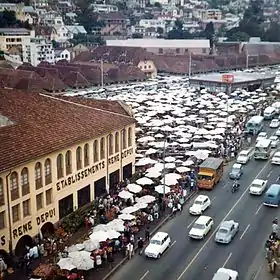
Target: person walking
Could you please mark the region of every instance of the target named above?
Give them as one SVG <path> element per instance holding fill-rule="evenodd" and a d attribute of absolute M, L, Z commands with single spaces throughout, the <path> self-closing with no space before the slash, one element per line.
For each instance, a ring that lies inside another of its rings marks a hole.
<path fill-rule="evenodd" d="M 142 238 L 140 236 L 138 239 L 138 254 L 141 255 L 142 255 L 144 246 L 144 242 Z"/>

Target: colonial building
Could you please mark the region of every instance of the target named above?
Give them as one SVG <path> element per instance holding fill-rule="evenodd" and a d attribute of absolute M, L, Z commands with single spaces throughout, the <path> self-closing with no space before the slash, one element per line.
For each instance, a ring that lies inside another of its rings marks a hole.
<path fill-rule="evenodd" d="M 0 96 L 0 143 L 0 249 L 5 251 L 14 250 L 17 255 L 24 246 L 31 242 L 31 238 L 53 228 L 54 224 L 74 211 L 115 188 L 118 182 L 131 177 L 134 171 L 135 153 L 135 122 L 131 115 L 131 110 L 125 104 L 115 101 L 89 100 L 78 98 L 59 98 L 43 94 L 35 94 L 6 89 L 2 89 Z"/>

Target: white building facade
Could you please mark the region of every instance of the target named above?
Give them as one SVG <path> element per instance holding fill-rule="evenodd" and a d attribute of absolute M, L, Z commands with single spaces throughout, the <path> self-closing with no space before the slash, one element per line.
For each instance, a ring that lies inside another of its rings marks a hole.
<path fill-rule="evenodd" d="M 37 37 L 31 39 L 29 44 L 27 44 L 23 45 L 23 62 L 30 63 L 31 65 L 36 67 L 40 62 L 45 61 L 50 63 L 54 63 L 55 61 L 54 52 L 53 47 L 51 42 L 47 42 L 43 37 Z"/>

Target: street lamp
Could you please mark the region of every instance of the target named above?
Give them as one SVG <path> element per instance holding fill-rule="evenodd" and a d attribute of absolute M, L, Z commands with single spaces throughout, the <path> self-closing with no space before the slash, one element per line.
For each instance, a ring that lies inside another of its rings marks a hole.
<path fill-rule="evenodd" d="M 165 177 L 166 173 L 165 170 L 166 172 L 165 167 L 166 163 L 165 159 L 166 153 L 166 139 L 164 139 L 163 154 L 163 198 L 165 199 L 166 194 L 165 189 Z"/>

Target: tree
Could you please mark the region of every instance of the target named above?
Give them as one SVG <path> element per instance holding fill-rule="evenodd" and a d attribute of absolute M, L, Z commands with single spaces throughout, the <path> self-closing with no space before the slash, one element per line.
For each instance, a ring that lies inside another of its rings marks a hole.
<path fill-rule="evenodd" d="M 265 41 L 276 42 L 280 42 L 280 24 L 274 22 L 273 24 L 272 22 L 270 28 L 266 31 L 264 35 L 264 39 Z"/>
<path fill-rule="evenodd" d="M 174 28 L 181 30 L 183 29 L 183 22 L 181 20 L 177 19 L 176 20 L 174 23 Z"/>
<path fill-rule="evenodd" d="M 119 8 L 117 9 L 121 11 L 128 10 L 127 3 L 124 1 L 120 1 L 116 3 L 116 6 Z"/>
<path fill-rule="evenodd" d="M 139 33 L 133 33 L 132 36 L 132 38 L 138 39 L 142 39 L 143 37 L 143 35 Z"/>
<path fill-rule="evenodd" d="M 220 37 L 225 37 L 227 32 L 226 25 L 224 24 L 222 25 L 221 26 L 218 30 L 217 36 L 218 35 Z"/>
<path fill-rule="evenodd" d="M 237 27 L 235 28 L 234 28 L 228 31 L 226 35 L 227 39 L 227 41 L 242 42 L 248 42 L 250 37 L 247 33 L 239 31 L 239 28 Z"/>
<path fill-rule="evenodd" d="M 53 40 L 51 42 L 54 49 L 58 48 L 59 47 L 59 43 L 57 41 Z"/>
<path fill-rule="evenodd" d="M 102 35 L 95 34 L 97 35 L 89 34 L 90 35 L 86 34 L 79 33 L 81 34 L 75 34 L 73 38 L 73 39 L 70 40 L 70 44 L 71 43 L 74 45 L 80 44 L 89 45 L 104 45 L 105 43 L 104 39 L 100 36 Z"/>
<path fill-rule="evenodd" d="M 161 3 L 157 2 L 155 2 L 154 5 L 156 8 L 161 9 L 162 9 L 162 7 Z"/>
<path fill-rule="evenodd" d="M 157 28 L 156 32 L 160 35 L 163 35 L 164 31 L 165 30 L 161 27 L 157 27 Z"/>
<path fill-rule="evenodd" d="M 154 17 L 155 16 L 151 13 L 145 13 L 144 15 L 144 19 L 153 19 Z"/>
<path fill-rule="evenodd" d="M 210 41 L 210 48 L 213 49 L 214 41 L 215 34 L 214 25 L 212 21 L 208 23 L 207 24 L 204 30 L 205 37 Z"/>
<path fill-rule="evenodd" d="M 3 12 L 0 12 L 0 28 L 10 27 L 19 28 L 24 28 L 31 29 L 30 25 L 29 25 L 28 21 L 23 22 L 19 20 L 17 20 L 15 12 L 13 11 L 4 10 Z"/>
<path fill-rule="evenodd" d="M 174 26 L 172 30 L 168 32 L 167 37 L 169 39 L 191 39 L 194 37 L 188 31 L 184 30 L 183 29 L 183 22 L 177 19 L 174 24 Z"/>

